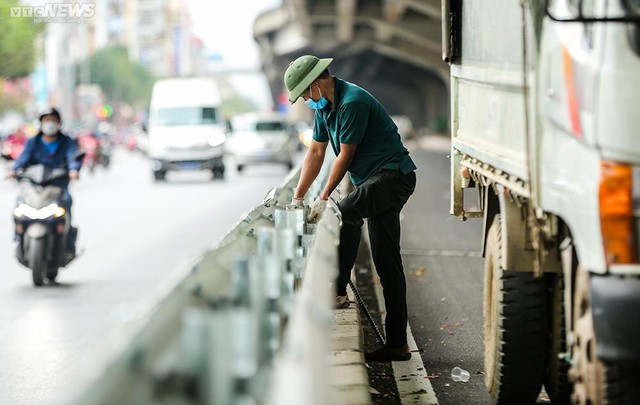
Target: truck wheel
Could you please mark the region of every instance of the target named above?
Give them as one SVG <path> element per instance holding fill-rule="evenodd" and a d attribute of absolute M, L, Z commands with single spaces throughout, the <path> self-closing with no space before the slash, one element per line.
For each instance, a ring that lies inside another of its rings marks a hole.
<path fill-rule="evenodd" d="M 575 339 L 572 349 L 572 359 L 575 365 L 571 370 L 571 377 L 574 383 L 574 390 L 572 396 L 573 403 L 581 405 L 605 403 L 606 389 L 604 385 L 606 370 L 604 364 L 596 358 L 596 345 L 590 298 L 590 291 L 589 274 L 578 265 L 575 276 L 576 282 L 573 303 L 574 316 L 573 323 L 573 331 Z"/>
<path fill-rule="evenodd" d="M 220 179 L 220 180 L 224 179 L 224 171 L 225 173 L 224 167 L 220 168 L 216 168 L 212 169 L 212 179 Z"/>
<path fill-rule="evenodd" d="M 155 171 L 153 172 L 154 180 L 157 181 L 163 181 L 165 180 L 166 172 L 162 171 Z"/>
<path fill-rule="evenodd" d="M 573 331 L 575 339 L 572 351 L 573 367 L 570 371 L 570 375 L 574 383 L 574 389 L 572 397 L 573 403 L 580 405 L 597 404 L 619 405 L 640 403 L 640 377 L 640 369 L 636 367 L 625 367 L 615 364 L 605 364 L 596 357 L 597 343 L 593 327 L 593 319 L 590 298 L 590 286 L 589 273 L 578 265 L 576 275 L 576 285 L 574 299 L 574 312 Z"/>
<path fill-rule="evenodd" d="M 29 256 L 28 260 L 29 266 L 32 270 L 32 278 L 35 286 L 43 286 L 43 280 L 46 274 L 46 261 L 45 256 L 46 252 L 45 247 L 45 239 L 31 239 L 29 245 Z"/>
<path fill-rule="evenodd" d="M 560 358 L 561 355 L 567 353 L 567 346 L 565 320 L 565 308 L 563 295 L 564 287 L 564 282 L 561 274 L 548 274 L 549 290 L 549 331 L 547 347 L 547 360 L 546 375 L 544 385 L 547 392 L 551 400 L 554 405 L 569 405 L 572 390 L 572 386 L 568 378 L 569 362 L 564 358 Z"/>
<path fill-rule="evenodd" d="M 488 233 L 485 267 L 484 298 L 484 345 L 485 381 L 487 389 L 495 404 L 535 404 L 544 380 L 546 357 L 546 281 L 544 277 L 537 278 L 531 273 L 502 269 L 501 263 L 502 240 L 500 226 L 500 216 L 496 215 Z"/>

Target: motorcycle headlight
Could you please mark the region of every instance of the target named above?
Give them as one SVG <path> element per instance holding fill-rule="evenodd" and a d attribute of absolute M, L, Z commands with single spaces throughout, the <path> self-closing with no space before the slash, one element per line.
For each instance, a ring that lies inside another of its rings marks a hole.
<path fill-rule="evenodd" d="M 14 216 L 19 218 L 24 217 L 31 219 L 46 219 L 53 216 L 53 217 L 58 218 L 64 216 L 66 212 L 65 208 L 60 206 L 56 204 L 51 204 L 41 209 L 36 209 L 28 205 L 23 203 L 18 205 L 14 210 Z"/>

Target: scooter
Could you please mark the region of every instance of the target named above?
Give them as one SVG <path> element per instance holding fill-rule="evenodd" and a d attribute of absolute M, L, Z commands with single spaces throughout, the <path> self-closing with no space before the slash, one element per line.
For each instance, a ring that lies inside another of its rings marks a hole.
<path fill-rule="evenodd" d="M 87 167 L 89 171 L 92 175 L 94 172 L 96 167 L 100 164 L 101 154 L 101 145 L 100 141 L 97 137 L 90 133 L 78 137 L 78 144 L 80 148 L 85 154 L 83 162 L 83 167 Z"/>
<path fill-rule="evenodd" d="M 111 162 L 111 158 L 113 150 L 113 146 L 110 140 L 104 139 L 101 142 L 99 161 L 100 165 L 105 169 L 109 169 L 108 168 Z"/>
<path fill-rule="evenodd" d="M 33 282 L 35 286 L 43 285 L 45 278 L 51 283 L 55 282 L 59 268 L 67 266 L 76 256 L 75 247 L 78 229 L 71 225 L 69 216 L 62 203 L 63 193 L 63 188 L 54 184 L 68 175 L 68 168 L 48 168 L 38 163 L 16 174 L 16 178 L 20 182 L 21 188 L 13 214 L 17 241 L 16 254 L 17 260 L 32 271 Z"/>

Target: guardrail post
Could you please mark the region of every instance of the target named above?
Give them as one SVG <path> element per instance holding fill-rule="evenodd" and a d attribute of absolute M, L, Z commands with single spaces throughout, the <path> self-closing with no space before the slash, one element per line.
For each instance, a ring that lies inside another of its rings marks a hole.
<path fill-rule="evenodd" d="M 280 334 L 280 325 L 279 302 L 281 287 L 281 279 L 282 272 L 281 265 L 281 261 L 277 255 L 277 246 L 276 230 L 271 227 L 260 227 L 258 230 L 258 254 L 259 268 L 261 279 L 261 287 L 263 288 L 265 301 L 264 311 L 261 317 L 262 323 L 263 339 L 261 339 L 262 345 L 262 358 L 269 366 L 279 346 Z"/>
<path fill-rule="evenodd" d="M 127 342 L 119 344 L 109 358 L 96 365 L 93 373 L 60 403 L 86 404 L 139 403 L 189 403 L 235 405 L 264 404 L 321 405 L 326 403 L 328 389 L 325 365 L 328 342 L 327 322 L 330 314 L 330 285 L 337 269 L 336 243 L 339 232 L 339 218 L 326 212 L 319 226 L 305 223 L 308 208 L 287 210 L 283 209 L 290 200 L 300 171 L 288 175 L 285 185 L 270 192 L 265 202 L 253 209 L 209 251 L 196 262 L 185 267 L 184 280 L 158 296 L 156 307 L 124 332 Z M 324 167 L 306 197 L 312 199 L 319 192 L 328 175 L 330 164 Z"/>

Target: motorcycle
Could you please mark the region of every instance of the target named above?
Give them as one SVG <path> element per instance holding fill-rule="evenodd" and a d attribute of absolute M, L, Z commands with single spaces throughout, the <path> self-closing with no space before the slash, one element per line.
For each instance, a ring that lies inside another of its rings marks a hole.
<path fill-rule="evenodd" d="M 101 146 L 100 151 L 101 151 L 99 161 L 100 165 L 107 169 L 111 162 L 111 158 L 113 150 L 113 145 L 111 141 L 107 138 L 103 138 L 101 142 Z"/>
<path fill-rule="evenodd" d="M 67 266 L 76 256 L 75 245 L 78 229 L 71 225 L 69 216 L 63 205 L 63 188 L 54 184 L 68 176 L 68 168 L 48 168 L 38 163 L 16 174 L 16 178 L 19 182 L 21 187 L 13 213 L 17 241 L 16 256 L 21 264 L 32 270 L 33 285 L 42 286 L 46 277 L 51 284 L 55 282 L 59 268 Z M 80 160 L 85 156 L 79 155 Z"/>
<path fill-rule="evenodd" d="M 100 142 L 98 138 L 92 135 L 84 135 L 80 137 L 79 136 L 78 141 L 79 146 L 85 153 L 83 166 L 88 168 L 90 173 L 94 173 L 96 167 L 100 162 L 101 153 Z"/>

